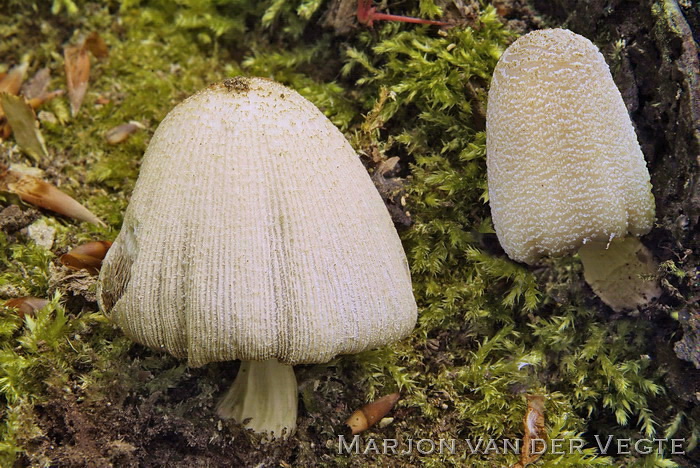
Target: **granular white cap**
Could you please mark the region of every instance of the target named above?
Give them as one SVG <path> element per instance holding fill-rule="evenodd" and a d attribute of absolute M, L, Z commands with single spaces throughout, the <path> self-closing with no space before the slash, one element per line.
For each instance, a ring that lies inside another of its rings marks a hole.
<path fill-rule="evenodd" d="M 571 253 L 588 241 L 606 241 L 632 234 L 638 236 L 650 231 L 654 218 L 654 203 L 648 171 L 626 108 L 602 55 L 588 39 L 564 29 L 551 29 L 532 32 L 520 38 L 506 50 L 497 64 L 489 92 L 487 118 L 487 159 L 489 196 L 493 221 L 500 243 L 512 259 L 532 264 L 541 256 Z"/>

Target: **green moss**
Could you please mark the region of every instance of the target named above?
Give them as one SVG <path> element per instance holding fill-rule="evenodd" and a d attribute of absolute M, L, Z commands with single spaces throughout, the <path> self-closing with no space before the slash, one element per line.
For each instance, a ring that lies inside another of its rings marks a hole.
<path fill-rule="evenodd" d="M 386 130 L 374 134 L 378 140 L 395 142 L 390 146 L 374 143 L 389 155 L 406 153 L 414 159 L 406 203 L 415 223 L 403 236 L 413 275 L 414 289 L 420 307 L 419 328 L 407 343 L 360 356 L 369 399 L 394 387 L 404 390 L 403 405 L 418 409 L 424 417 L 440 422 L 457 415 L 465 433 L 472 437 L 507 437 L 522 433 L 523 392 L 546 394 L 549 426 L 570 438 L 592 427 L 630 437 L 654 436 L 659 422 L 653 418 L 649 400 L 663 392 L 649 359 L 639 356 L 651 331 L 623 319 L 611 325 L 586 305 L 585 294 L 569 294 L 569 304 L 556 304 L 541 288 L 531 272 L 505 258 L 482 251 L 479 240 L 493 231 L 486 207 L 485 140 L 483 128 L 487 83 L 496 61 L 513 36 L 503 28 L 492 7 L 486 7 L 476 28 L 454 29 L 441 36 L 420 28 L 405 29 L 394 24 L 384 26 L 376 43 L 366 32 L 358 38 L 365 46 L 350 48 L 344 74 L 358 76 L 368 113 L 384 89 L 391 97 L 378 114 Z M 588 453 L 545 458 L 545 466 L 606 466 L 611 460 Z M 573 275 L 565 262 L 552 266 L 565 269 L 545 287 L 566 289 Z M 439 366 L 426 369 L 426 348 L 436 348 Z M 422 427 L 410 432 L 414 437 L 439 438 Z M 474 459 L 469 461 L 478 467 L 485 462 Z M 617 425 L 606 422 L 611 416 Z"/>
<path fill-rule="evenodd" d="M 10 466 L 39 437 L 45 436 L 36 407 L 57 398 L 74 398 L 104 401 L 107 393 L 128 391 L 128 378 L 114 376 L 125 369 L 119 364 L 132 343 L 113 328 L 91 303 L 88 310 L 78 307 L 68 310 L 67 303 L 76 303 L 66 283 L 50 284 L 59 269 L 56 255 L 89 240 L 113 239 L 119 226 L 138 172 L 139 162 L 153 129 L 175 103 L 211 82 L 221 79 L 221 67 L 211 51 L 203 54 L 192 34 L 169 25 L 150 22 L 135 10 L 126 10 L 119 20 L 106 5 L 80 4 L 91 13 L 85 22 L 75 18 L 55 20 L 44 11 L 37 17 L 24 11 L 15 12 L 12 23 L 18 26 L 1 31 L 10 41 L 2 41 L 2 61 L 12 61 L 18 49 L 32 55 L 30 74 L 47 65 L 53 72 L 52 88 L 65 88 L 61 50 L 65 39 L 76 44 L 82 31 L 98 30 L 109 46 L 110 54 L 106 60 L 92 60 L 90 83 L 80 114 L 70 117 L 66 98 L 58 98 L 45 107 L 57 117 L 57 123 L 42 126 L 52 159 L 50 169 L 55 178 L 51 180 L 107 222 L 109 227 L 105 228 L 61 218 L 48 223 L 57 230 L 53 251 L 48 251 L 19 234 L 13 243 L 0 231 L 0 280 L 4 293 L 14 296 L 30 295 L 47 298 L 57 286 L 65 296 L 54 295 L 49 306 L 21 321 L 15 310 L 0 307 L 0 399 L 7 408 L 0 413 L 0 466 Z M 138 132 L 122 145 L 108 146 L 103 136 L 110 128 L 135 119 L 149 128 Z M 50 455 L 33 454 L 31 460 L 40 465 L 52 464 Z M 71 28 L 79 25 L 84 28 L 71 39 L 65 23 Z M 127 34 L 120 25 L 120 20 L 132 25 Z M 150 383 L 158 387 L 164 379 L 160 376 Z M 24 38 L 32 30 L 32 39 Z M 100 105 L 97 99 L 109 101 Z"/>
<path fill-rule="evenodd" d="M 33 411 L 36 404 L 45 402 L 56 395 L 70 394 L 97 377 L 109 374 L 114 358 L 131 345 L 124 339 L 104 340 L 104 331 L 100 331 L 100 327 L 105 327 L 106 320 L 99 314 L 87 314 L 81 317 L 70 316 L 62 305 L 60 294 L 56 294 L 47 306 L 32 315 L 26 315 L 23 320 L 18 317 L 15 310 L 4 307 L 0 308 L 0 319 L 3 324 L 0 333 L 0 395 L 7 405 L 0 430 L 0 463 L 4 466 L 11 466 L 15 456 L 21 449 L 22 442 L 42 434 Z M 93 340 L 89 343 L 82 339 L 83 335 L 92 336 Z"/>
<path fill-rule="evenodd" d="M 0 273 L 0 284 L 12 285 L 19 295 L 44 296 L 48 290 L 50 277 L 49 268 L 49 263 L 53 257 L 52 253 L 30 241 L 23 243 L 8 244 L 4 234 L 0 231 L 0 263 L 3 267 Z"/>

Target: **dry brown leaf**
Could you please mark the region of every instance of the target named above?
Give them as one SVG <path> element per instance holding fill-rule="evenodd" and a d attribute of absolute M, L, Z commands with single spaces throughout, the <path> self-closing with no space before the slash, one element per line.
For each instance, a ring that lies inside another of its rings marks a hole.
<path fill-rule="evenodd" d="M 60 262 L 69 268 L 76 270 L 84 269 L 93 275 L 98 274 L 104 258 L 113 242 L 105 241 L 94 241 L 79 246 L 60 257 Z"/>
<path fill-rule="evenodd" d="M 650 250 L 644 246 L 638 238 L 632 236 L 621 239 L 615 239 L 608 243 L 596 242 L 588 242 L 580 248 L 579 253 L 584 269 L 584 278 L 596 295 L 606 304 L 617 312 L 643 307 L 661 296 L 662 290 L 657 278 L 658 264 Z"/>
<path fill-rule="evenodd" d="M 27 103 L 35 110 L 39 107 L 46 102 L 56 97 L 64 94 L 64 90 L 58 90 L 46 93 L 45 93 L 38 97 L 30 99 Z"/>
<path fill-rule="evenodd" d="M 49 302 L 48 300 L 29 296 L 16 298 L 5 301 L 5 307 L 16 309 L 18 315 L 23 318 L 27 315 L 34 315 L 35 312 L 46 306 Z"/>
<path fill-rule="evenodd" d="M 522 449 L 520 453 L 520 461 L 510 468 L 522 468 L 538 460 L 545 451 L 548 438 L 545 425 L 545 400 L 544 396 L 538 395 L 527 395 L 527 409 L 523 420 L 524 430 Z"/>
<path fill-rule="evenodd" d="M 14 95 L 7 93 L 0 93 L 0 104 L 6 113 L 5 117 L 15 135 L 15 139 L 19 147 L 34 160 L 38 162 L 47 157 L 48 153 L 42 136 L 36 124 L 36 117 L 32 108 L 23 97 Z"/>
<path fill-rule="evenodd" d="M 0 93 L 7 93 L 12 95 L 16 95 L 18 94 L 25 76 L 28 65 L 26 63 L 14 67 L 0 78 Z M 8 137 L 11 132 L 6 123 L 5 119 L 5 115 L 1 102 L 0 105 L 0 138 L 4 139 Z"/>
<path fill-rule="evenodd" d="M 80 108 L 86 92 L 90 73 L 90 61 L 87 49 L 84 44 L 76 46 L 69 46 L 64 49 L 64 61 L 69 98 L 71 106 L 71 112 L 73 116 L 77 115 Z"/>
<path fill-rule="evenodd" d="M 44 208 L 69 217 L 103 226 L 106 225 L 90 211 L 74 199 L 51 184 L 35 177 L 0 167 L 5 170 L 0 172 L 0 191 L 6 191 L 14 193 L 24 201 L 39 207 Z"/>
<path fill-rule="evenodd" d="M 366 430 L 374 425 L 390 412 L 400 397 L 400 393 L 392 393 L 366 405 L 355 411 L 346 422 L 352 431 L 352 435 L 355 435 Z"/>
<path fill-rule="evenodd" d="M 93 32 L 84 39 L 79 45 L 73 46 L 67 46 L 64 50 L 64 61 L 68 90 L 69 99 L 71 104 L 71 112 L 73 116 L 77 115 L 80 108 L 86 92 L 88 84 L 90 72 L 90 60 L 88 52 L 91 52 L 96 58 L 104 58 L 108 56 L 108 47 L 98 32 Z"/>
<path fill-rule="evenodd" d="M 50 92 L 46 92 L 50 78 L 50 73 L 48 68 L 43 68 L 36 73 L 30 80 L 21 86 L 21 95 L 25 97 L 29 105 L 32 109 L 36 109 L 44 103 L 58 96 L 64 94 L 62 90 Z M 5 85 L 0 84 L 0 88 L 8 88 L 8 94 L 15 95 L 24 73 L 22 68 L 26 69 L 26 65 L 20 68 L 16 67 L 9 75 L 7 74 L 9 82 L 5 82 Z M 12 134 L 12 126 L 7 120 L 2 104 L 0 102 L 0 140 L 5 140 Z M 39 147 L 43 147 L 43 139 L 39 138 L 40 143 Z M 1 84 L 4 78 L 0 78 Z M 10 77 L 14 74 L 14 78 Z M 17 143 L 20 144 L 20 139 Z"/>
<path fill-rule="evenodd" d="M 98 32 L 93 32 L 85 38 L 84 44 L 85 48 L 91 52 L 96 58 L 106 58 L 109 54 L 108 48 L 105 42 Z"/>
<path fill-rule="evenodd" d="M 25 98 L 29 100 L 40 97 L 47 92 L 50 79 L 50 70 L 46 67 L 41 69 L 21 87 L 21 93 Z"/>
<path fill-rule="evenodd" d="M 400 159 L 399 157 L 395 156 L 380 162 L 376 168 L 375 173 L 379 176 L 383 177 L 389 172 L 393 170 L 397 165 Z"/>
<path fill-rule="evenodd" d="M 23 63 L 12 68 L 0 81 L 0 92 L 4 92 L 15 95 L 19 93 L 28 67 L 28 63 Z"/>
<path fill-rule="evenodd" d="M 108 143 L 113 145 L 118 144 L 124 141 L 133 133 L 139 129 L 143 129 L 145 127 L 143 125 L 137 122 L 132 121 L 126 124 L 122 124 L 109 130 L 105 135 L 105 138 Z"/>

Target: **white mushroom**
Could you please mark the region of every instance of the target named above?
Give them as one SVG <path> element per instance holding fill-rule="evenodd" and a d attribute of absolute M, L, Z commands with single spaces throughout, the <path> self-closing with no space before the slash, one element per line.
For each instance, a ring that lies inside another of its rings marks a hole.
<path fill-rule="evenodd" d="M 187 359 L 191 366 L 200 366 L 212 361 L 243 360 L 238 377 L 217 410 L 222 417 L 233 417 L 258 431 L 280 436 L 292 433 L 296 425 L 297 391 L 292 364 L 326 362 L 338 354 L 355 353 L 396 341 L 412 332 L 417 314 L 406 257 L 387 210 L 355 152 L 343 136 L 316 107 L 294 91 L 272 81 L 258 78 L 233 78 L 199 92 L 173 109 L 159 126 L 145 154 L 141 171 L 120 232 L 103 263 L 98 290 L 100 306 L 133 340 Z"/>
<path fill-rule="evenodd" d="M 487 117 L 487 155 L 489 195 L 493 221 L 500 242 L 508 255 L 515 260 L 533 264 L 542 256 L 572 253 L 586 243 L 586 249 L 580 253 L 585 267 L 592 272 L 597 269 L 590 263 L 601 257 L 590 254 L 596 250 L 615 249 L 618 243 L 613 241 L 631 234 L 637 236 L 648 233 L 654 222 L 654 203 L 648 171 L 627 111 L 602 55 L 588 39 L 564 29 L 551 29 L 531 32 L 515 41 L 504 53 L 497 64 L 489 93 Z M 630 274 L 636 279 L 649 269 Z"/>

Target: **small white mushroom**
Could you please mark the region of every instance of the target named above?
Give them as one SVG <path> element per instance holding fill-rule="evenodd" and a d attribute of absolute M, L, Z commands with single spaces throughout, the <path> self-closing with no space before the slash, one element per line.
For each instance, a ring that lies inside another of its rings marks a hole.
<path fill-rule="evenodd" d="M 489 195 L 493 221 L 500 243 L 511 258 L 530 264 L 536 263 L 541 256 L 568 254 L 587 244 L 581 255 L 590 278 L 598 268 L 589 263 L 601 257 L 589 254 L 595 250 L 615 249 L 620 244 L 611 241 L 628 235 L 641 236 L 651 229 L 654 219 L 654 203 L 648 171 L 631 122 L 623 101 L 602 55 L 588 39 L 564 29 L 551 29 L 531 32 L 515 41 L 504 53 L 497 64 L 489 93 L 487 117 L 487 158 Z M 634 281 L 649 268 L 631 274 Z M 613 308 L 627 302 L 616 297 Z"/>
<path fill-rule="evenodd" d="M 361 162 L 345 138 L 316 107 L 294 91 L 272 81 L 258 78 L 233 78 L 207 88 L 178 105 L 160 124 L 145 154 L 139 178 L 125 216 L 123 227 L 104 261 L 98 287 L 99 305 L 133 340 L 187 359 L 191 366 L 200 366 L 212 361 L 243 360 L 238 377 L 217 410 L 222 417 L 232 417 L 259 432 L 268 432 L 277 437 L 291 434 L 296 426 L 297 390 L 292 364 L 326 362 L 338 354 L 355 353 L 396 341 L 412 332 L 417 314 L 406 257 L 388 213 Z"/>

